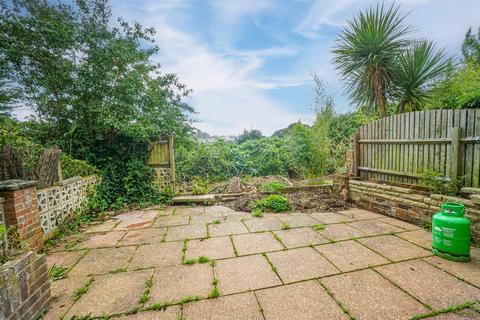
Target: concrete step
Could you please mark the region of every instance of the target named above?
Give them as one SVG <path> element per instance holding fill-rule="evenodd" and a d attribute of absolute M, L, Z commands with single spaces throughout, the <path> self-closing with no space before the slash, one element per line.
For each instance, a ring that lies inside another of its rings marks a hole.
<path fill-rule="evenodd" d="M 172 201 L 174 204 L 191 203 L 195 203 L 214 202 L 215 200 L 215 195 L 181 195 L 173 198 Z"/>

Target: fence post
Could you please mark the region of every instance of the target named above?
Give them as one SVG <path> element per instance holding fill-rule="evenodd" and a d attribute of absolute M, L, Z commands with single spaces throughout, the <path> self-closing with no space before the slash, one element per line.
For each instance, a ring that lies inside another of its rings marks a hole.
<path fill-rule="evenodd" d="M 168 136 L 169 154 L 169 161 L 171 185 L 173 191 L 176 191 L 176 186 L 175 167 L 174 148 L 174 140 L 173 135 Z"/>
<path fill-rule="evenodd" d="M 461 149 L 460 140 L 462 137 L 462 128 L 458 127 L 453 127 L 451 130 L 452 148 L 451 157 L 450 162 L 451 160 L 451 169 L 450 178 L 453 180 L 458 178 L 460 169 L 461 158 L 462 154 Z"/>
<path fill-rule="evenodd" d="M 358 129 L 354 137 L 353 146 L 354 154 L 352 168 L 352 173 L 354 177 L 358 177 L 359 175 L 359 168 L 358 170 L 360 163 L 360 143 L 359 145 L 360 135 Z"/>

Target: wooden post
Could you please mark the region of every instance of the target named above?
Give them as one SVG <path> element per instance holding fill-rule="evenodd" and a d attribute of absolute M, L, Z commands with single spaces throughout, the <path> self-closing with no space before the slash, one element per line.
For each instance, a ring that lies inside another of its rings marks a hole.
<path fill-rule="evenodd" d="M 359 145 L 360 135 L 358 129 L 355 135 L 353 143 L 354 157 L 352 167 L 352 173 L 354 177 L 358 177 L 359 176 L 360 156 L 360 143 Z"/>
<path fill-rule="evenodd" d="M 172 135 L 171 134 L 168 138 L 169 154 L 169 164 L 170 170 L 171 184 L 173 191 L 176 191 L 176 186 L 175 167 L 174 148 L 174 140 Z"/>
<path fill-rule="evenodd" d="M 450 177 L 452 180 L 457 179 L 460 174 L 460 170 L 461 166 L 460 165 L 462 156 L 461 147 L 461 143 L 460 141 L 462 137 L 462 128 L 458 127 L 453 127 L 451 130 L 452 147 L 451 156 L 450 163 L 451 161 L 451 170 Z"/>

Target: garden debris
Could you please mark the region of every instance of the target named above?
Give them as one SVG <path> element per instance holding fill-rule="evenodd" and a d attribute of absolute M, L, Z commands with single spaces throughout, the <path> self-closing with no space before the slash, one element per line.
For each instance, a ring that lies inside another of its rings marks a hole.
<path fill-rule="evenodd" d="M 282 193 L 289 201 L 292 208 L 291 212 L 328 212 L 344 210 L 350 208 L 350 205 L 341 198 L 340 195 L 329 188 L 316 188 L 318 189 L 306 190 L 300 190 L 292 192 Z M 240 211 L 251 211 L 255 206 L 256 201 L 266 197 L 266 193 L 251 193 L 249 194 L 244 194 L 234 201 L 224 204 L 235 210 Z"/>

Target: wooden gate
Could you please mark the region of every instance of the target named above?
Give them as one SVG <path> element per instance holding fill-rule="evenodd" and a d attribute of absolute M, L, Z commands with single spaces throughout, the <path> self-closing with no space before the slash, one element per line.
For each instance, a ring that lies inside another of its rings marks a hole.
<path fill-rule="evenodd" d="M 359 128 L 354 138 L 354 149 L 353 174 L 360 177 L 364 180 L 380 180 L 397 182 L 409 184 L 417 184 L 423 170 L 430 169 L 440 174 L 447 180 L 463 176 L 465 186 L 480 187 L 480 109 L 465 109 L 463 110 L 430 110 L 406 113 L 384 118 L 370 123 Z"/>
<path fill-rule="evenodd" d="M 171 188 L 174 191 L 176 187 L 175 170 L 174 156 L 173 139 L 172 135 L 169 137 L 162 137 L 158 140 L 150 143 L 149 146 L 149 150 L 148 165 L 154 168 L 156 173 L 156 181 L 158 185 L 161 189 Z"/>

